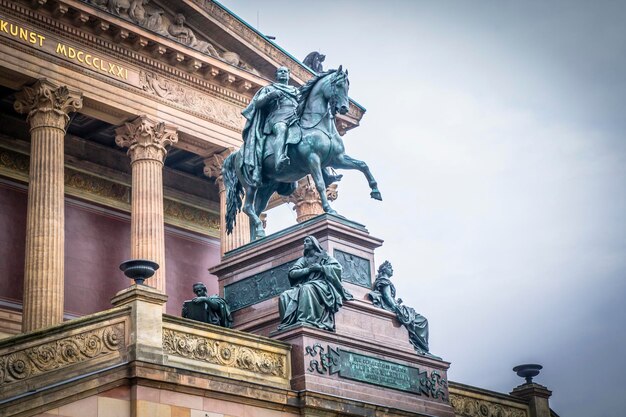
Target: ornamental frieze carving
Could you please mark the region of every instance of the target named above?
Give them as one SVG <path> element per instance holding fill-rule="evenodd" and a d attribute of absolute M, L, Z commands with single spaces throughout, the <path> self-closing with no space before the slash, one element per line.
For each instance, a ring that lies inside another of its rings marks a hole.
<path fill-rule="evenodd" d="M 222 366 L 235 368 L 265 375 L 287 378 L 286 356 L 248 347 L 169 329 L 163 329 L 163 347 L 164 353 L 185 358 Z"/>
<path fill-rule="evenodd" d="M 176 201 L 165 199 L 164 202 L 164 214 L 167 218 L 184 222 L 191 223 L 205 230 L 212 230 L 219 231 L 220 223 L 218 215 L 191 206 L 185 205 Z"/>
<path fill-rule="evenodd" d="M 0 167 L 23 174 L 28 175 L 29 169 L 29 157 L 25 155 L 15 152 L 3 149 L 0 149 Z"/>
<path fill-rule="evenodd" d="M 178 105 L 188 110 L 201 114 L 216 123 L 240 131 L 244 125 L 244 119 L 239 108 L 228 103 L 221 101 L 209 96 L 195 91 L 162 77 L 157 74 L 142 70 L 139 74 L 139 88 L 150 94 Z"/>
<path fill-rule="evenodd" d="M 25 349 L 15 351 L 0 356 L 0 384 L 8 384 L 37 376 L 54 370 L 58 370 L 66 367 L 115 353 L 125 348 L 125 323 L 117 323 L 103 328 L 74 335 Z"/>
<path fill-rule="evenodd" d="M 450 403 L 454 410 L 456 416 L 463 417 L 527 417 L 526 411 L 522 409 L 487 401 L 450 393 Z"/>
<path fill-rule="evenodd" d="M 65 175 L 65 186 L 74 188 L 83 192 L 102 197 L 115 200 L 122 203 L 130 204 L 130 198 L 131 192 L 128 186 L 112 182 L 99 177 L 92 176 L 81 172 L 66 168 Z"/>

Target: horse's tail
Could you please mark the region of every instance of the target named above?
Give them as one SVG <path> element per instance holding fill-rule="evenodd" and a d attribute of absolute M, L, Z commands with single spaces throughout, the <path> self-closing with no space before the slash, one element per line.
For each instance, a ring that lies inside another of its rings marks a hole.
<path fill-rule="evenodd" d="M 235 160 L 238 152 L 235 152 L 228 156 L 224 161 L 222 169 L 222 175 L 226 193 L 226 201 L 227 201 L 225 218 L 226 222 L 226 228 L 227 234 L 231 234 L 234 226 L 236 223 L 236 217 L 242 206 L 242 200 L 244 193 L 243 187 L 239 180 L 236 171 Z"/>

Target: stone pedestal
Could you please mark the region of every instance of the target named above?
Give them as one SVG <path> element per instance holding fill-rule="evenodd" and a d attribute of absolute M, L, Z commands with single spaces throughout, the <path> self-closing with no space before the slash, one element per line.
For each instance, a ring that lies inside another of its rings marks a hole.
<path fill-rule="evenodd" d="M 309 235 L 314 235 L 325 249 L 343 265 L 344 271 L 342 278 L 346 287 L 354 296 L 356 300 L 366 300 L 372 283 L 372 277 L 375 270 L 374 257 L 374 249 L 382 245 L 382 240 L 371 236 L 364 226 L 337 216 L 324 214 L 226 253 L 220 264 L 210 269 L 211 273 L 219 277 L 220 293 L 230 305 L 234 320 L 233 327 L 239 330 L 249 331 L 266 336 L 276 329 L 280 320 L 278 310 L 278 295 L 290 286 L 287 276 L 287 270 L 293 262 L 302 256 L 302 246 L 304 238 Z"/>
<path fill-rule="evenodd" d="M 19 112 L 28 114 L 28 121 L 30 125 L 31 141 L 27 219 L 22 331 L 26 332 L 63 322 L 64 292 L 64 136 L 69 117 L 68 113 L 79 110 L 82 106 L 82 95 L 41 79 L 31 87 L 26 87 L 16 95 L 15 109 Z"/>
<path fill-rule="evenodd" d="M 163 309 L 168 297 L 162 292 L 149 286 L 133 284 L 132 286 L 118 292 L 110 301 L 114 307 L 131 306 L 131 321 L 130 338 L 128 345 L 135 360 L 157 363 L 163 363 L 163 318 Z"/>
<path fill-rule="evenodd" d="M 390 415 L 407 412 L 450 417 L 454 416 L 448 397 L 447 378 L 448 363 L 437 358 L 417 354 L 409 341 L 408 333 L 392 313 L 373 306 L 368 297 L 375 270 L 374 251 L 383 241 L 371 236 L 363 225 L 332 215 L 325 214 L 227 253 L 221 263 L 209 270 L 219 278 L 220 291 L 229 303 L 233 312 L 234 328 L 273 338 L 292 344 L 292 389 L 325 397 L 315 399 L 315 407 L 331 411 L 340 402 L 353 401 L 367 408 L 366 404 L 388 407 Z M 287 272 L 291 264 L 302 255 L 304 237 L 314 235 L 326 251 L 341 263 L 343 284 L 354 296 L 354 300 L 345 302 L 335 315 L 336 331 L 330 332 L 304 325 L 298 325 L 277 331 L 280 321 L 277 296 L 289 287 Z"/>
<path fill-rule="evenodd" d="M 530 414 L 530 417 L 550 417 L 551 413 L 549 405 L 549 398 L 552 393 L 547 387 L 533 382 L 527 383 L 514 388 L 510 395 L 524 400 L 528 402 Z"/>
<path fill-rule="evenodd" d="M 116 142 L 118 146 L 129 148 L 128 153 L 131 159 L 132 175 L 131 232 L 131 251 L 130 258 L 135 259 L 146 259 L 156 262 L 160 267 L 149 283 L 162 292 L 166 292 L 166 274 L 164 238 L 163 190 L 162 171 L 164 162 L 167 152 L 166 147 L 177 142 L 177 131 L 175 127 L 142 116 L 120 128 L 116 129 Z"/>

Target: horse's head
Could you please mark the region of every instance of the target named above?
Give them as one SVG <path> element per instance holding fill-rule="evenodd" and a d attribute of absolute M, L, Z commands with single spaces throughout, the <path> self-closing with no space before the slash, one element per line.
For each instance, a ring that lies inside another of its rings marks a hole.
<path fill-rule="evenodd" d="M 331 95 L 329 98 L 330 108 L 333 115 L 334 115 L 338 112 L 341 114 L 346 114 L 349 109 L 349 100 L 348 93 L 349 87 L 348 70 L 343 71 L 341 65 L 331 76 L 330 84 L 331 86 Z"/>

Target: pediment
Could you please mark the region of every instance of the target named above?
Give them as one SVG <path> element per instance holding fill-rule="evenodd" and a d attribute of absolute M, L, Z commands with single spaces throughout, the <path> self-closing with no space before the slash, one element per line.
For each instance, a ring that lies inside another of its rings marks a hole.
<path fill-rule="evenodd" d="M 315 74 L 314 72 L 252 27 L 218 3 L 210 0 L 79 0 L 82 2 L 99 8 L 129 21 L 158 36 L 172 40 L 209 57 L 214 58 L 271 82 L 274 78 L 275 71 L 278 66 L 286 66 L 291 69 L 293 85 L 302 85 Z M 343 131 L 357 126 L 365 110 L 353 101 L 349 114 L 342 117 L 338 127 Z M 255 92 L 257 88 L 252 85 L 250 93 Z"/>

